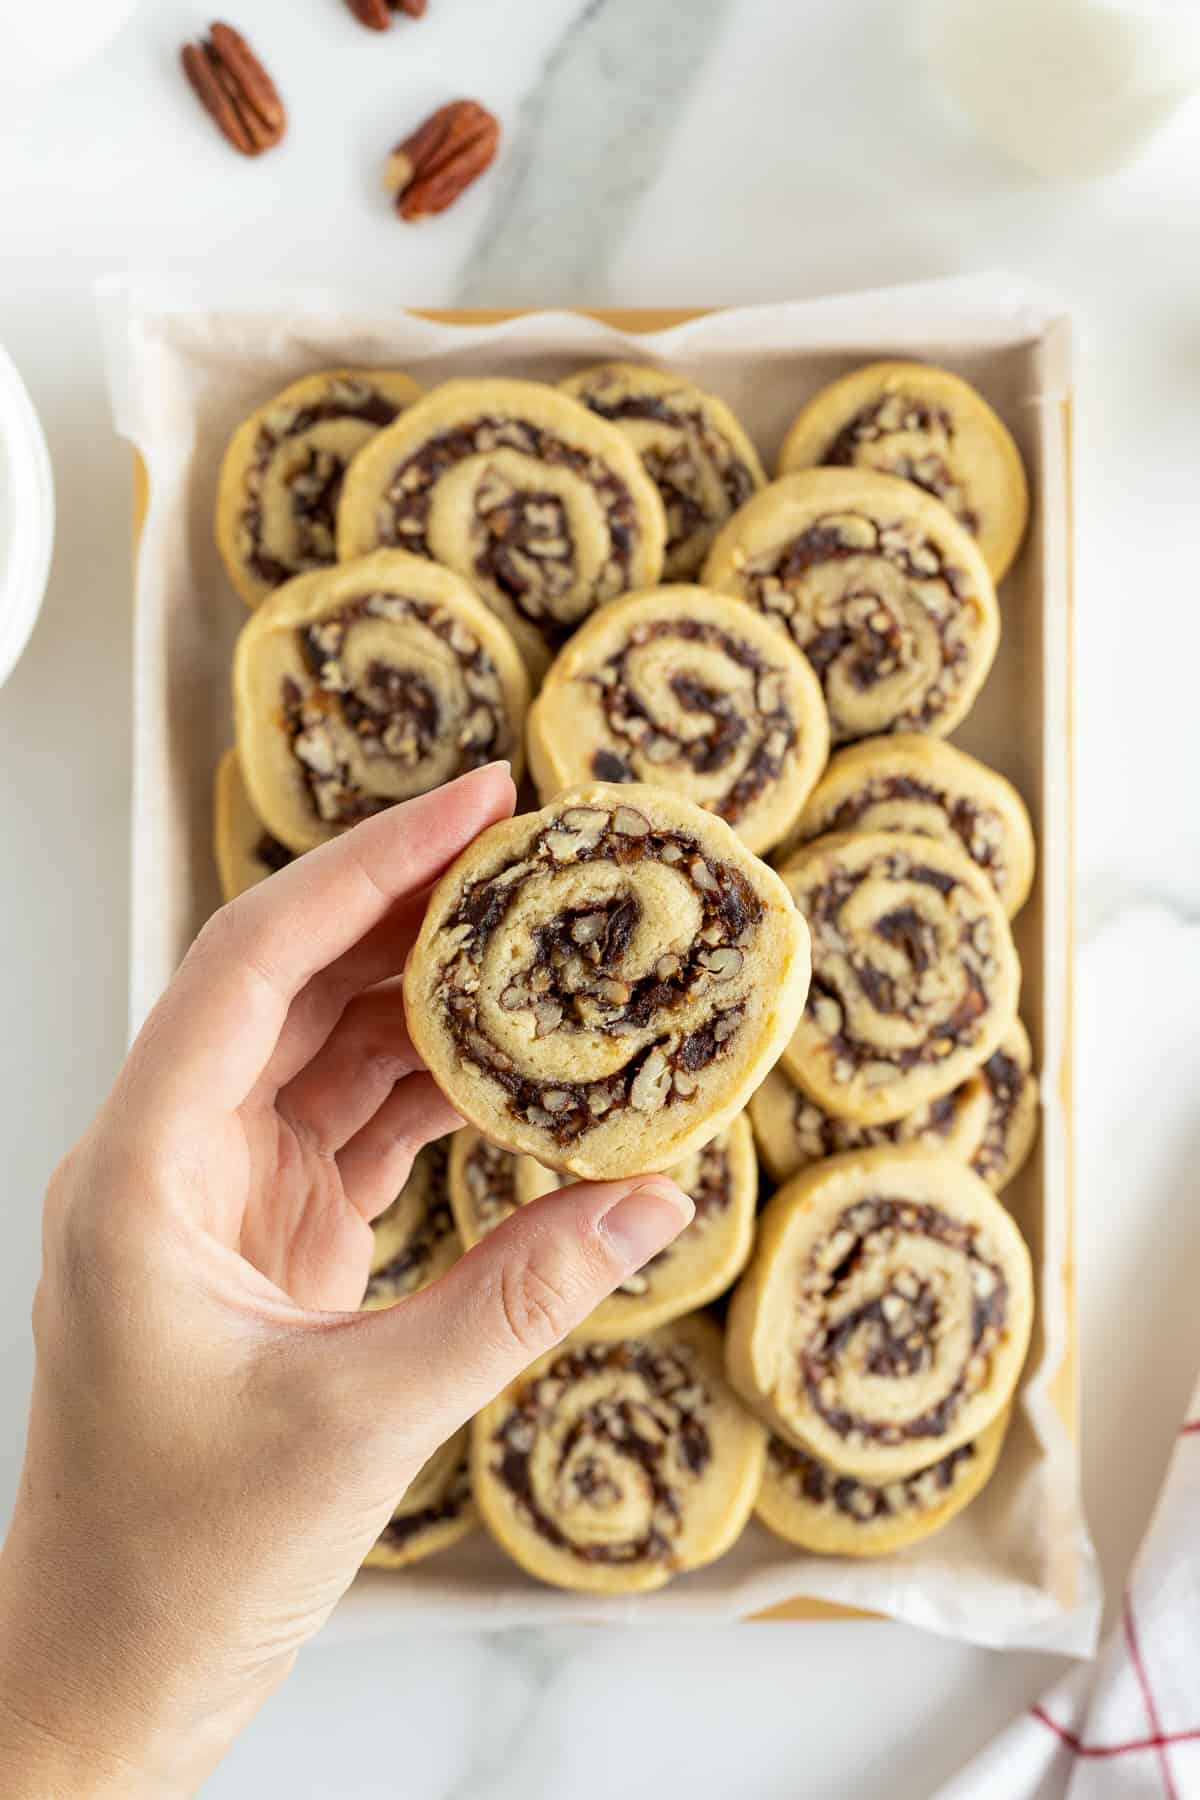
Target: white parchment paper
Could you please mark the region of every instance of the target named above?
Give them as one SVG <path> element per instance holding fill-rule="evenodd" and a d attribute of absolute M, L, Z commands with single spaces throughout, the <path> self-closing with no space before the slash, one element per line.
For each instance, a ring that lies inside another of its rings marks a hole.
<path fill-rule="evenodd" d="M 983 1495 L 939 1536 L 885 1561 L 858 1563 L 797 1554 L 753 1524 L 730 1555 L 652 1595 L 613 1600 L 563 1594 L 531 1582 L 480 1535 L 397 1576 L 371 1572 L 359 1578 L 328 1628 L 337 1636 L 377 1633 L 416 1623 L 474 1627 L 539 1622 L 745 1618 L 805 1597 L 871 1610 L 974 1643 L 1091 1652 L 1099 1613 L 1099 1578 L 1080 1503 L 1078 1453 L 1051 1394 L 1073 1347 L 1070 1301 L 1070 656 L 1069 327 L 1050 300 L 1009 277 L 980 278 L 714 314 L 650 335 L 628 334 L 577 314 L 541 313 L 499 323 L 436 323 L 396 308 L 356 306 L 343 295 L 232 294 L 130 279 L 103 284 L 99 297 L 117 429 L 140 451 L 150 483 L 136 572 L 132 1017 L 137 1025 L 219 896 L 211 847 L 212 777 L 231 736 L 230 654 L 245 611 L 226 581 L 211 534 L 218 466 L 227 437 L 245 415 L 293 377 L 337 363 L 405 367 L 427 385 L 450 376 L 500 374 L 552 379 L 607 356 L 649 359 L 676 369 L 726 398 L 748 427 L 769 467 L 790 418 L 822 383 L 874 356 L 914 356 L 947 364 L 978 384 L 1013 429 L 1029 468 L 1036 507 L 1026 549 L 1002 589 L 1003 645 L 983 695 L 955 740 L 1004 771 L 1027 797 L 1038 833 L 1040 864 L 1035 893 L 1016 924 L 1024 971 L 1023 1011 L 1043 1070 L 1043 1126 L 1032 1163 L 1005 1196 L 1029 1239 L 1039 1273 L 1039 1312 L 1033 1345 L 1000 1468 Z"/>

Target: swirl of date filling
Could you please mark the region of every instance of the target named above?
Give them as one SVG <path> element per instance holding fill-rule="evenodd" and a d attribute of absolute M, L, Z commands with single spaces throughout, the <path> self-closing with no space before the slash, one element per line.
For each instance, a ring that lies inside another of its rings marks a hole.
<path fill-rule="evenodd" d="M 251 608 L 292 577 L 335 562 L 336 510 L 347 465 L 373 437 L 425 391 L 402 372 L 339 369 L 305 377 L 284 389 L 243 423 L 229 443 L 220 474 L 216 518 L 217 545 L 231 580 Z"/>
<path fill-rule="evenodd" d="M 755 1254 L 730 1306 L 726 1346 L 729 1374 L 735 1388 L 781 1438 L 842 1474 L 878 1484 L 910 1476 L 980 1435 L 1009 1403 L 1027 1351 L 1033 1311 L 1032 1267 L 1028 1250 L 1010 1214 L 975 1173 L 950 1159 L 910 1147 L 847 1153 L 816 1166 L 781 1187 L 761 1216 Z"/>
<path fill-rule="evenodd" d="M 1035 867 L 1035 843 L 1028 811 L 1017 789 L 1003 776 L 951 744 L 920 734 L 898 734 L 849 746 L 834 757 L 807 802 L 791 837 L 777 852 L 776 862 L 784 862 L 803 844 L 831 832 L 895 830 L 932 836 L 960 845 L 988 876 L 1012 919 L 1028 898 Z"/>
<path fill-rule="evenodd" d="M 711 1302 L 727 1289 L 743 1269 L 751 1251 L 758 1194 L 758 1169 L 749 1121 L 740 1115 L 723 1131 L 667 1172 L 694 1203 L 695 1218 L 673 1243 L 634 1274 L 592 1312 L 578 1334 L 602 1343 L 644 1333 Z M 469 1130 L 456 1134 L 451 1151 L 449 1195 L 463 1245 L 468 1249 L 520 1207 L 562 1186 L 564 1178 L 527 1157 L 513 1157 Z"/>
<path fill-rule="evenodd" d="M 1008 1426 L 1007 1410 L 979 1435 L 914 1474 L 878 1484 L 857 1480 L 774 1436 L 769 1441 L 766 1469 L 756 1508 L 756 1515 L 773 1534 L 792 1544 L 815 1553 L 859 1557 L 879 1556 L 912 1546 L 941 1530 L 975 1498 L 993 1474 Z"/>
<path fill-rule="evenodd" d="M 869 1126 L 898 1120 L 953 1090 L 997 1050 L 1015 1021 L 1021 973 L 1007 918 L 993 887 L 962 849 L 936 839 L 884 832 L 841 834 L 813 841 L 781 873 L 811 932 L 813 969 L 806 1013 L 781 1059 L 788 1075 L 827 1112 Z"/>
<path fill-rule="evenodd" d="M 749 1519 L 762 1478 L 767 1434 L 730 1391 L 724 1374 L 720 1331 L 708 1320 L 694 1315 L 646 1335 L 613 1343 L 573 1340 L 544 1356 L 478 1415 L 472 1426 L 472 1470 L 481 1520 L 506 1552 L 530 1575 L 559 1587 L 598 1592 L 644 1592 L 661 1587 L 675 1575 L 714 1561 L 734 1543 Z"/>
<path fill-rule="evenodd" d="M 540 812 L 493 825 L 463 854 L 436 886 L 405 973 L 406 1012 L 415 1046 L 456 1110 L 490 1140 L 555 1168 L 596 1179 L 669 1169 L 727 1125 L 783 1049 L 801 1012 L 809 974 L 808 933 L 780 878 L 746 850 L 728 825 L 660 788 L 597 783 L 567 791 Z"/>
<path fill-rule="evenodd" d="M 544 798 L 589 777 L 612 781 L 646 781 L 678 791 L 732 825 L 749 849 L 762 853 L 792 829 L 828 755 L 828 720 L 820 686 L 806 658 L 766 622 L 735 600 L 690 586 L 672 586 L 610 602 L 587 622 L 555 660 L 529 715 L 528 742 L 531 771 Z"/>
<path fill-rule="evenodd" d="M 415 1477 L 382 1533 L 364 1559 L 364 1566 L 392 1570 L 403 1568 L 454 1545 L 474 1529 L 478 1521 L 473 1501 L 469 1464 L 469 1433 L 465 1426 L 437 1451 Z"/>
<path fill-rule="evenodd" d="M 462 1250 L 448 1196 L 448 1145 L 442 1140 L 426 1145 L 415 1157 L 409 1178 L 394 1202 L 372 1223 L 373 1246 L 369 1277 L 362 1304 L 363 1310 L 378 1310 L 392 1305 L 431 1284 L 457 1261 Z"/>
<path fill-rule="evenodd" d="M 231 901 L 294 860 L 294 854 L 268 831 L 253 806 L 247 793 L 236 750 L 231 748 L 222 758 L 217 771 L 214 790 L 214 849 L 224 900 Z"/>
<path fill-rule="evenodd" d="M 953 1090 L 900 1119 L 883 1125 L 864 1125 L 826 1113 L 777 1066 L 751 1098 L 748 1109 L 760 1155 L 772 1178 L 781 1182 L 831 1155 L 889 1144 L 913 1143 L 966 1163 L 998 1193 L 1016 1176 L 1029 1156 L 1036 1134 L 1039 1101 L 1031 1047 L 1024 1026 L 1016 1020 L 1000 1045 L 977 1072 Z"/>
<path fill-rule="evenodd" d="M 661 574 L 666 527 L 662 504 L 634 449 L 620 431 L 568 396 L 536 383 L 498 379 L 447 382 L 410 410 L 362 452 L 345 483 L 338 517 L 338 551 L 343 561 L 384 545 L 398 545 L 454 569 L 471 583 L 510 629 L 534 678 L 540 677 L 559 647 L 596 606 L 628 590 L 655 585 Z"/>
<path fill-rule="evenodd" d="M 382 551 L 351 564 L 297 578 L 263 604 L 241 632 L 233 666 L 238 751 L 251 800 L 273 835 L 297 852 L 314 847 L 375 812 L 424 792 L 497 758 L 509 758 L 519 778 L 528 682 L 518 651 L 503 626 L 460 577 L 401 551 Z"/>
<path fill-rule="evenodd" d="M 788 431 L 780 457 L 780 474 L 820 465 L 864 468 L 906 479 L 942 501 L 977 542 L 994 580 L 999 583 L 1017 554 L 1027 523 L 1030 498 L 1023 463 L 1013 438 L 994 410 L 972 386 L 949 371 L 915 363 L 879 362 L 857 370 L 826 387 L 805 407 Z"/>
<path fill-rule="evenodd" d="M 727 404 L 669 372 L 634 364 L 615 362 L 588 369 L 560 383 L 562 390 L 620 428 L 634 446 L 662 498 L 668 525 L 663 578 L 683 582 L 697 576 L 718 529 L 767 481 L 753 445 Z"/>
<path fill-rule="evenodd" d="M 965 718 L 990 668 L 999 642 L 999 614 L 992 579 L 975 543 L 940 502 L 895 477 L 856 470 L 815 469 L 784 477 L 765 489 L 737 513 L 716 539 L 702 575 L 704 585 L 736 596 L 766 614 L 804 650 L 823 685 L 834 744 L 897 731 L 947 735 Z"/>

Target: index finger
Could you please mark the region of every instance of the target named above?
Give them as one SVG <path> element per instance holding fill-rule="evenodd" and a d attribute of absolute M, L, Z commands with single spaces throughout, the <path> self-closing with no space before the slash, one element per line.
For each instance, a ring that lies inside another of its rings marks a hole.
<path fill-rule="evenodd" d="M 275 1048 L 293 1000 L 316 975 L 353 948 L 398 902 L 428 886 L 483 829 L 514 811 L 515 788 L 506 764 L 493 764 L 367 820 L 342 837 L 302 857 L 219 912 L 202 931 L 135 1043 L 124 1075 L 127 1082 L 152 1085 L 157 1099 L 187 1106 L 201 1098 L 208 1108 L 233 1109 L 249 1095 Z"/>

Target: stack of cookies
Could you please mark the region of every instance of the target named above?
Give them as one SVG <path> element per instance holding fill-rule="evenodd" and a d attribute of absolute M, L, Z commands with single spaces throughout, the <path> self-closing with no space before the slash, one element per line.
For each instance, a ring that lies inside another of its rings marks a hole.
<path fill-rule="evenodd" d="M 566 1181 L 670 1170 L 697 1207 L 688 1231 L 490 1406 L 422 1472 L 368 1561 L 397 1567 L 454 1543 L 478 1521 L 528 1573 L 569 1589 L 646 1591 L 727 1551 L 754 1514 L 786 1542 L 829 1555 L 877 1555 L 926 1538 L 969 1502 L 994 1469 L 1032 1327 L 1030 1254 L 998 1194 L 1029 1155 L 1038 1099 L 1011 925 L 1034 880 L 1029 813 L 1008 780 L 945 741 L 980 693 L 1000 640 L 996 585 L 1018 552 L 1029 512 L 1025 474 L 1010 435 L 983 398 L 957 376 L 918 364 L 879 363 L 846 376 L 812 399 L 788 432 L 774 482 L 726 404 L 662 369 L 612 363 L 551 386 L 516 380 L 451 381 L 425 394 L 403 373 L 341 369 L 305 378 L 271 400 L 233 436 L 219 483 L 218 541 L 232 580 L 253 610 L 234 657 L 235 743 L 217 774 L 217 862 L 229 897 L 369 815 L 500 757 L 529 774 L 528 810 L 482 834 L 437 885 L 404 978 L 413 1041 L 469 1127 L 421 1153 L 405 1190 L 379 1221 L 366 1306 L 400 1304 L 516 1210 Z"/>

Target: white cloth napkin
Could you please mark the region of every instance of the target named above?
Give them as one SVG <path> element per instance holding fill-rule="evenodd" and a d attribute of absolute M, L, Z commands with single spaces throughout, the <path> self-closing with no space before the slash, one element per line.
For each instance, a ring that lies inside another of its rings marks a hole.
<path fill-rule="evenodd" d="M 1093 1664 L 1078 1668 L 1002 1734 L 933 1800 L 1191 1800 L 1200 1794 L 1200 1554 L 1195 1527 L 1200 1516 L 1200 1386 L 1198 1382 L 1176 1444 L 1155 1513 L 1122 1602 L 1120 1621 Z"/>

